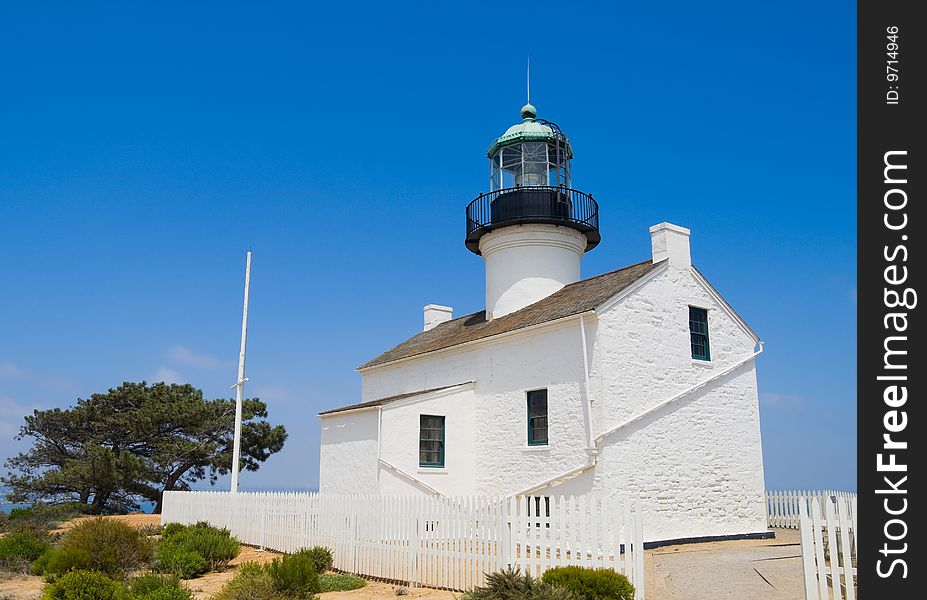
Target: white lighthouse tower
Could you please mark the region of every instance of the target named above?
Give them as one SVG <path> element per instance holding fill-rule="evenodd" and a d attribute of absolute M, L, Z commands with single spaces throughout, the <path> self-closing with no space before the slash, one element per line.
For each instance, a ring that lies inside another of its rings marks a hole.
<path fill-rule="evenodd" d="M 592 196 L 571 188 L 571 170 L 572 148 L 567 138 L 555 123 L 537 118 L 536 108 L 529 103 L 521 109 L 522 122 L 511 127 L 491 144 L 487 152 L 490 162 L 490 192 L 481 194 L 467 206 L 467 228 L 466 247 L 484 258 L 486 274 L 486 320 L 495 319 L 523 308 L 548 296 L 580 278 L 580 261 L 585 252 L 595 247 L 600 241 L 597 204 Z"/>

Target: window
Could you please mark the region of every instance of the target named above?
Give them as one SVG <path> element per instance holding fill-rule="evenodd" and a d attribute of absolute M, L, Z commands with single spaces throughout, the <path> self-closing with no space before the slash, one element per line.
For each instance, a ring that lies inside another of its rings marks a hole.
<path fill-rule="evenodd" d="M 444 441 L 445 437 L 445 416 L 420 415 L 420 422 L 419 463 L 421 467 L 444 467 L 445 461 Z"/>
<path fill-rule="evenodd" d="M 527 394 L 528 445 L 548 445 L 548 412 L 547 389 L 528 391 Z"/>
<path fill-rule="evenodd" d="M 689 323 L 692 359 L 710 361 L 709 337 L 708 332 L 708 314 L 706 309 L 689 306 Z"/>

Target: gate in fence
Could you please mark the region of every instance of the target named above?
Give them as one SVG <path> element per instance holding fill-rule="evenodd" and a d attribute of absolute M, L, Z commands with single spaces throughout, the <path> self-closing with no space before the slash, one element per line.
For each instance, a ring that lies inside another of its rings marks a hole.
<path fill-rule="evenodd" d="M 445 497 L 426 496 L 326 495 L 315 493 L 175 492 L 165 492 L 162 523 L 175 522 L 188 524 L 203 521 L 228 529 L 244 543 L 286 552 L 317 545 L 331 548 L 336 569 L 370 577 L 454 590 L 467 590 L 483 583 L 484 574 L 511 566 L 536 576 L 553 567 L 569 565 L 611 568 L 626 575 L 635 586 L 637 599 L 644 598 L 644 561 L 642 525 L 638 506 L 597 496 Z"/>

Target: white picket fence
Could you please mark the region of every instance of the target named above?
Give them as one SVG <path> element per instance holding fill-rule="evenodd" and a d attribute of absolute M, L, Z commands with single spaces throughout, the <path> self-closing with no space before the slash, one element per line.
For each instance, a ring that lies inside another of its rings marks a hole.
<path fill-rule="evenodd" d="M 166 492 L 161 521 L 187 524 L 202 521 L 228 529 L 244 543 L 284 552 L 319 545 L 333 549 L 335 569 L 369 577 L 453 590 L 467 590 L 482 584 L 485 574 L 511 566 L 538 576 L 552 567 L 570 565 L 611 568 L 626 575 L 635 586 L 637 599 L 644 599 L 644 561 L 642 525 L 638 506 L 594 496 L 497 498 L 481 496 L 463 497 L 351 495 L 324 495 L 316 493 Z"/>
<path fill-rule="evenodd" d="M 855 495 L 848 499 L 844 497 L 800 498 L 797 504 L 798 509 L 804 584 L 806 600 L 855 600 L 856 596 L 857 518 L 857 503 Z"/>
<path fill-rule="evenodd" d="M 823 501 L 841 498 L 850 506 L 855 506 L 856 493 L 828 490 L 770 490 L 766 492 L 767 515 L 768 527 L 795 529 L 799 529 L 799 506 L 801 499 L 807 500 L 813 498 L 820 504 L 819 509 L 824 510 Z M 855 516 L 855 510 L 850 517 Z"/>

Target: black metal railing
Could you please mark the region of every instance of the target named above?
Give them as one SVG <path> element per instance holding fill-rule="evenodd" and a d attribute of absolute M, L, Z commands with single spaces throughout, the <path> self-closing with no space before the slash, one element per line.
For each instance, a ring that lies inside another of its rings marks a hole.
<path fill-rule="evenodd" d="M 580 191 L 564 187 L 544 186 L 530 186 L 503 189 L 481 194 L 468 205 L 466 211 L 467 226 L 466 245 L 472 251 L 478 253 L 479 239 L 482 235 L 499 227 L 517 224 L 540 223 L 561 225 L 586 233 L 588 250 L 596 246 L 600 240 L 597 203 L 592 196 Z"/>

